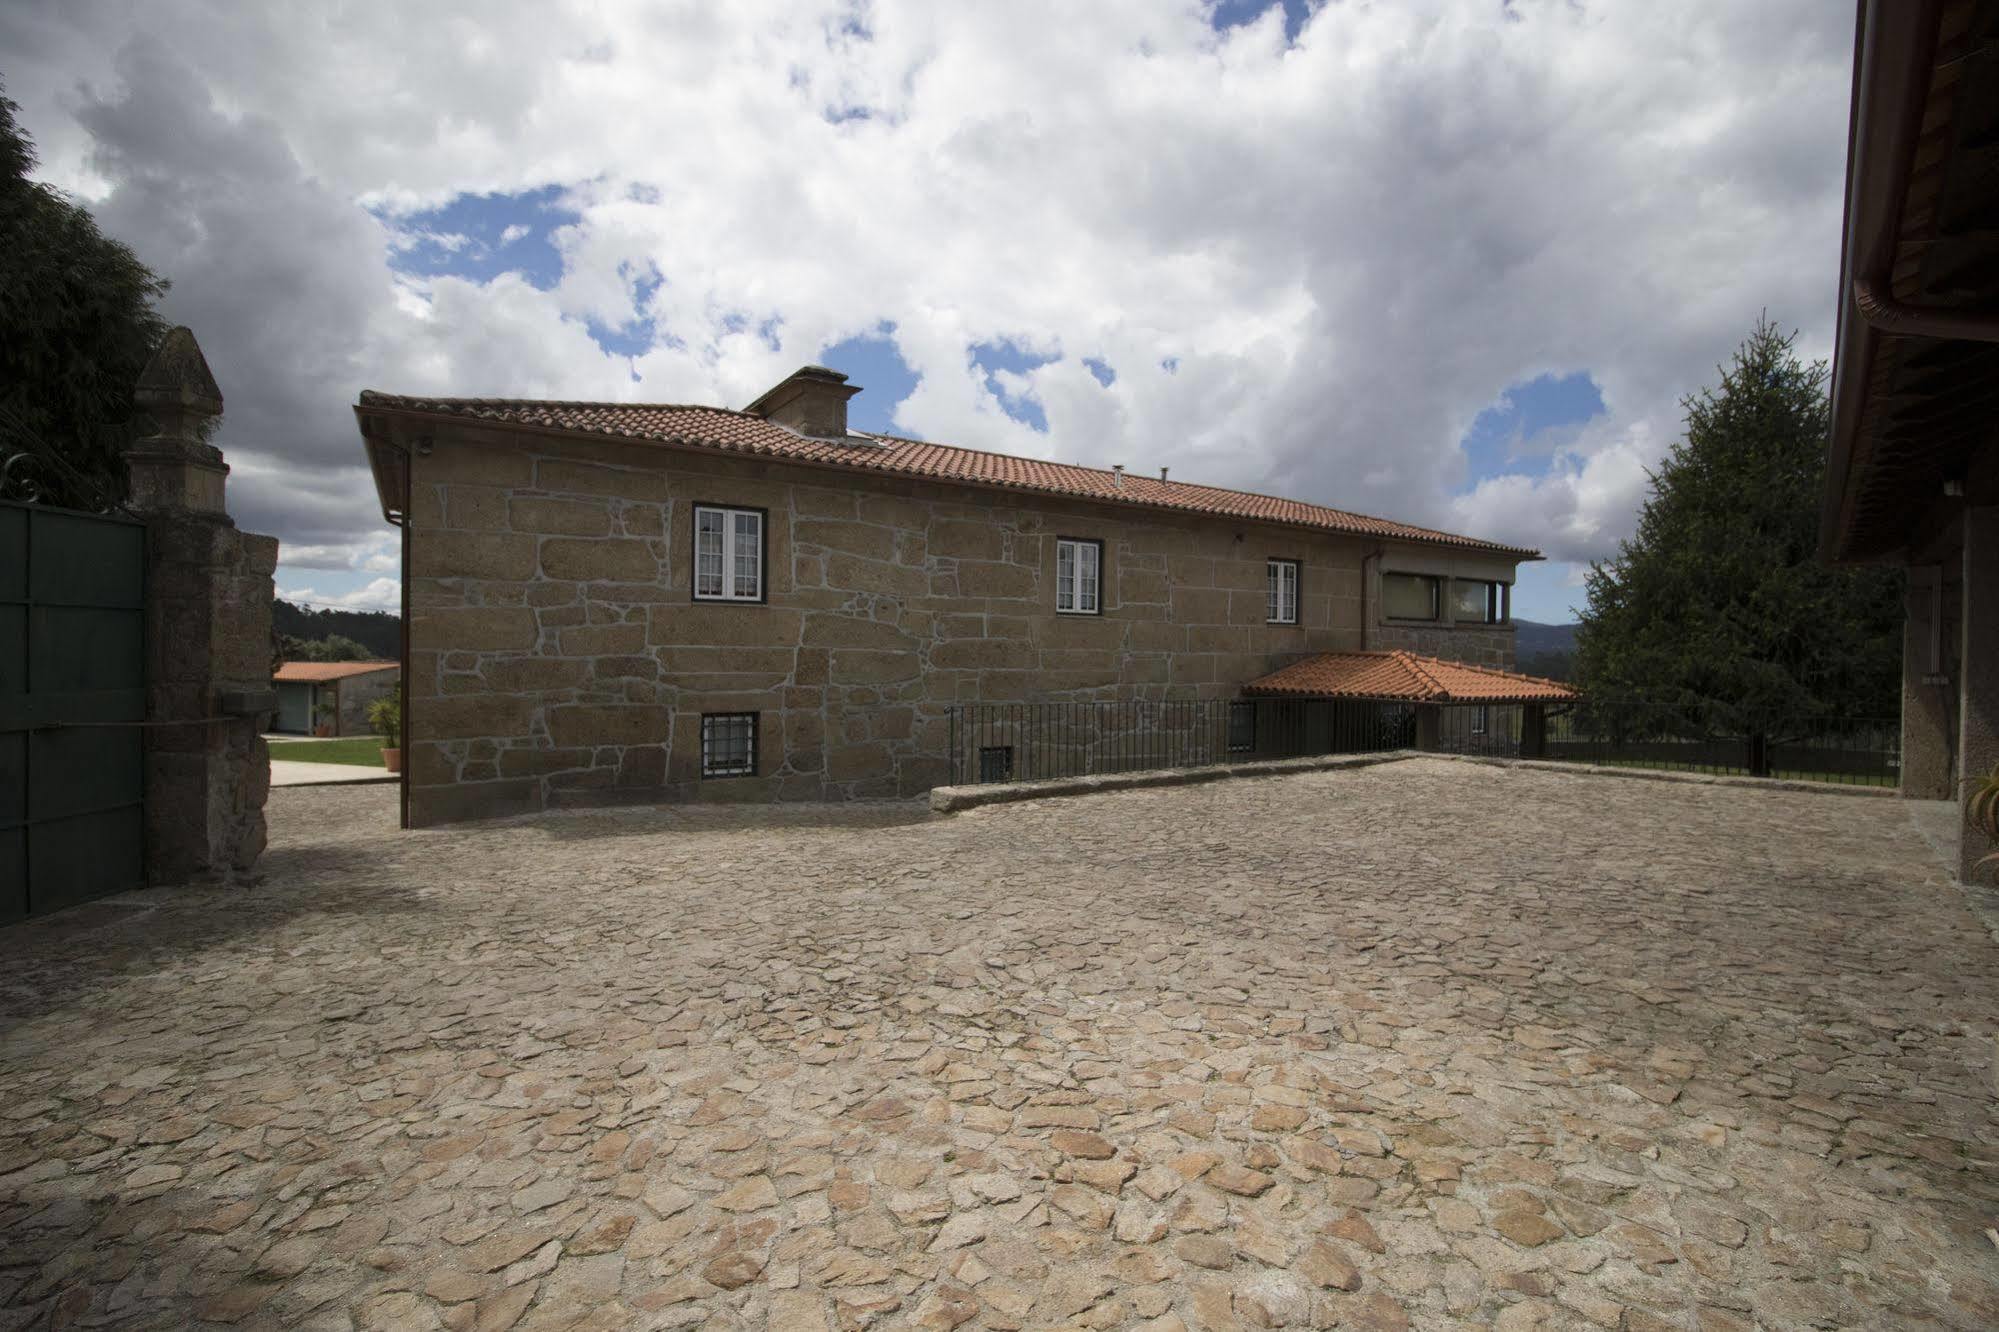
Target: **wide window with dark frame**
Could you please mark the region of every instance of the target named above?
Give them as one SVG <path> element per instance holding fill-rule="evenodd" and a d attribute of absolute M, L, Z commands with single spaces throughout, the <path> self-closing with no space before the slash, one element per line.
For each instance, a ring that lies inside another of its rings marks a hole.
<path fill-rule="evenodd" d="M 1059 614 L 1101 614 L 1102 543 L 1093 539 L 1057 538 L 1056 609 Z"/>
<path fill-rule="evenodd" d="M 694 509 L 694 596 L 696 600 L 761 601 L 764 597 L 764 554 L 765 516 L 761 510 L 698 505 Z"/>
<path fill-rule="evenodd" d="M 1388 619 L 1433 620 L 1439 619 L 1439 578 L 1427 575 L 1384 572 L 1381 577 L 1382 613 Z"/>
<path fill-rule="evenodd" d="M 756 775 L 758 713 L 719 713 L 703 715 L 701 721 L 702 778 L 748 777 Z"/>
<path fill-rule="evenodd" d="M 1270 559 L 1267 563 L 1267 621 L 1276 624 L 1297 624 L 1299 620 L 1299 588 L 1300 566 L 1298 560 Z"/>
<path fill-rule="evenodd" d="M 1497 624 L 1504 620 L 1504 584 L 1498 582 L 1467 580 L 1453 580 L 1451 598 L 1452 617 L 1455 622 Z"/>

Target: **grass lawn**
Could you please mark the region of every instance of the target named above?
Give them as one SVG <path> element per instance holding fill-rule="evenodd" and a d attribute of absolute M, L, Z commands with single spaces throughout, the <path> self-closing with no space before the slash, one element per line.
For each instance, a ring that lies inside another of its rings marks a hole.
<path fill-rule="evenodd" d="M 283 742 L 270 742 L 270 757 L 274 760 L 316 762 L 381 767 L 381 743 L 380 737 L 368 736 L 315 741 Z"/>

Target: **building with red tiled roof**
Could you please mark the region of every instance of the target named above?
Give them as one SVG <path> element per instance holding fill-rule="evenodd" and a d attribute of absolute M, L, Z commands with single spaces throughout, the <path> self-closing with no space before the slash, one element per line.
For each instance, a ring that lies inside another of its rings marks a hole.
<path fill-rule="evenodd" d="M 1570 687 L 1556 681 L 1468 663 L 1447 661 L 1400 651 L 1323 653 L 1297 661 L 1248 683 L 1243 691 L 1252 696 L 1303 697 L 1437 704 L 1496 704 L 1573 702 L 1579 697 Z"/>
<path fill-rule="evenodd" d="M 807 366 L 740 411 L 702 406 L 361 395 L 354 409 L 385 517 L 405 529 L 407 795 L 412 823 L 613 799 L 869 797 L 919 793 L 953 768 L 953 705 L 1051 700 L 1146 701 L 1235 698 L 1245 683 L 1310 653 L 1396 648 L 1503 669 L 1514 661 L 1509 593 L 1525 548 L 1296 500 L 1105 468 L 1044 461 L 848 429 L 846 376 Z"/>
<path fill-rule="evenodd" d="M 272 729 L 283 733 L 343 736 L 370 733 L 365 711 L 369 703 L 392 692 L 400 679 L 401 664 L 396 661 L 331 662 L 285 661 L 272 673 L 280 704 Z"/>

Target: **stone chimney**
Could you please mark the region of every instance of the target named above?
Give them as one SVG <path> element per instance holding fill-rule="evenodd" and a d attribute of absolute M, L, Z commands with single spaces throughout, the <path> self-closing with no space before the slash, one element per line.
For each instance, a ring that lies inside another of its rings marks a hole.
<path fill-rule="evenodd" d="M 745 410 L 810 438 L 842 440 L 848 437 L 847 400 L 862 390 L 857 386 L 848 386 L 846 375 L 822 366 L 808 365 L 801 368 L 747 406 Z"/>
<path fill-rule="evenodd" d="M 1125 465 L 1116 463 L 1112 467 L 1114 489 L 1120 490 L 1124 488 Z"/>

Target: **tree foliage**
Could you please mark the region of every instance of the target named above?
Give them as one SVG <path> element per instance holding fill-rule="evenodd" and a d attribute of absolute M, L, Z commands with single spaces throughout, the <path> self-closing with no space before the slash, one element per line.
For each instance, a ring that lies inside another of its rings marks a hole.
<path fill-rule="evenodd" d="M 367 659 L 396 660 L 401 655 L 401 621 L 397 615 L 381 612 L 300 608 L 279 597 L 273 605 L 273 631 L 292 640 L 323 640 L 339 637 L 357 642 L 365 648 Z"/>
<path fill-rule="evenodd" d="M 135 383 L 166 327 L 153 305 L 168 288 L 127 246 L 101 233 L 89 212 L 52 187 L 28 179 L 36 160 L 32 144 L 15 123 L 16 104 L 0 96 L 0 455 L 31 454 L 32 479 L 47 502 L 94 509 L 122 499 L 127 489 L 121 452 L 143 426 L 132 402 Z"/>
<path fill-rule="evenodd" d="M 286 639 L 286 660 L 333 663 L 376 660 L 378 655 L 365 645 L 345 636 L 335 634 L 323 639 Z"/>
<path fill-rule="evenodd" d="M 1829 569 L 1815 555 L 1829 418 L 1825 363 L 1801 364 L 1793 341 L 1764 319 L 1721 371 L 1721 385 L 1684 399 L 1686 431 L 1656 474 L 1633 540 L 1622 543 L 1616 558 L 1592 566 L 1578 639 L 1577 678 L 1591 697 L 1717 707 L 1745 717 L 1892 716 L 1898 708 L 1902 576 L 1892 569 Z"/>

